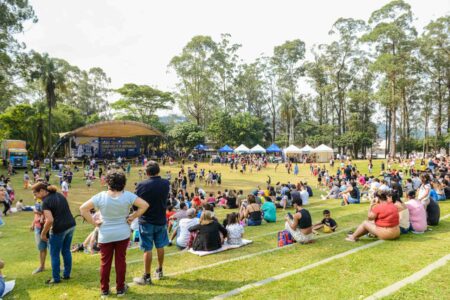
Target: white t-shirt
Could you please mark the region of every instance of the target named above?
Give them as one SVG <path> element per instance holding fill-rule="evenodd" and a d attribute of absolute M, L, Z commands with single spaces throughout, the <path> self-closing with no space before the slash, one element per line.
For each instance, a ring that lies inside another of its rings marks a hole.
<path fill-rule="evenodd" d="M 307 191 L 305 190 L 304 190 L 300 192 L 300 197 L 302 201 L 302 205 L 306 205 L 309 204 L 309 195 Z"/>
<path fill-rule="evenodd" d="M 179 221 L 178 230 L 179 230 L 178 235 L 176 242 L 178 246 L 182 247 L 186 247 L 189 240 L 190 233 L 188 229 L 193 226 L 199 224 L 199 219 L 197 218 L 184 218 Z"/>
<path fill-rule="evenodd" d="M 130 227 L 127 222 L 127 217 L 128 217 L 130 208 L 138 197 L 131 192 L 125 191 L 118 197 L 114 198 L 108 195 L 106 191 L 104 191 L 99 193 L 91 198 L 94 204 L 95 208 L 100 210 L 103 219 L 103 223 L 99 228 L 99 243 L 106 243 L 125 240 L 130 237 Z"/>
<path fill-rule="evenodd" d="M 65 181 L 63 181 L 61 185 L 61 188 L 62 192 L 67 192 L 69 191 L 69 187 L 67 182 Z"/>

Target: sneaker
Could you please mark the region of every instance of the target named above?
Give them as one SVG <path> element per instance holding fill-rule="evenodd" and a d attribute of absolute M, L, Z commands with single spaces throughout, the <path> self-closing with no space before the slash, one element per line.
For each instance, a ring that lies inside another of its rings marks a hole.
<path fill-rule="evenodd" d="M 128 289 L 128 285 L 125 284 L 124 289 L 117 291 L 117 297 L 123 297 L 126 293 Z"/>
<path fill-rule="evenodd" d="M 44 269 L 40 267 L 36 269 L 32 272 L 32 276 L 33 275 L 43 272 L 44 270 Z"/>
<path fill-rule="evenodd" d="M 110 295 L 110 291 L 109 290 L 107 291 L 102 291 L 101 294 L 101 299 L 105 299 L 106 298 Z"/>
<path fill-rule="evenodd" d="M 53 279 L 49 279 L 45 281 L 45 284 L 50 285 L 55 284 L 59 284 L 60 282 L 61 281 L 56 281 L 52 278 Z"/>
<path fill-rule="evenodd" d="M 151 277 L 144 274 L 142 277 L 135 277 L 133 280 L 134 283 L 138 285 L 151 285 L 152 283 Z"/>
<path fill-rule="evenodd" d="M 162 268 L 157 268 L 155 271 L 155 277 L 159 280 L 161 280 L 163 277 L 163 273 Z"/>

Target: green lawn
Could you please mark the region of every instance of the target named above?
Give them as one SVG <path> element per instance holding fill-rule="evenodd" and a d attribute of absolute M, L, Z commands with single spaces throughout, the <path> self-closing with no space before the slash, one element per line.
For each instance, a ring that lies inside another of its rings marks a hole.
<path fill-rule="evenodd" d="M 227 166 L 200 164 L 201 168 L 216 170 L 222 173 L 223 182 L 221 187 L 205 188 L 207 192 L 234 188 L 249 192 L 259 185 L 264 186 L 268 174 L 272 179 L 272 183 L 303 180 L 307 180 L 314 188 L 315 195 L 309 206 L 314 221 L 320 221 L 323 209 L 330 209 L 339 226 L 338 233 L 330 235 L 321 234 L 314 244 L 277 248 L 276 232 L 284 228 L 283 219 L 285 212 L 278 211 L 278 223 L 246 228 L 245 237 L 254 241 L 251 245 L 242 248 L 204 257 L 198 257 L 171 247 L 166 248 L 165 273 L 169 276 L 164 280 L 155 282 L 153 286 L 131 286 L 127 299 L 208 299 L 248 284 L 314 263 L 374 241 L 366 238 L 357 243 L 344 242 L 345 232 L 357 226 L 366 216 L 367 204 L 353 205 L 341 208 L 339 200 L 320 201 L 320 192 L 316 187 L 316 180 L 309 175 L 308 165 L 300 165 L 300 176 L 289 175 L 281 164 L 276 173 L 273 164 L 259 173 L 245 174 L 231 172 Z M 416 272 L 450 252 L 450 217 L 424 235 L 406 235 L 397 241 L 387 242 L 329 262 L 312 269 L 242 293 L 233 298 L 258 299 L 262 298 L 279 299 L 363 299 L 379 290 Z M 4 299 L 99 299 L 99 255 L 74 254 L 72 280 L 48 288 L 42 283 L 51 276 L 49 259 L 44 273 L 32 276 L 31 272 L 38 266 L 38 252 L 34 244 L 33 233 L 28 230 L 32 220 L 32 213 L 25 212 L 4 218 L 6 225 L 0 229 L 2 233 L 0 251 L 0 257 L 7 264 L 4 273 L 8 279 L 16 279 L 16 289 Z M 418 283 L 406 287 L 389 297 L 393 299 L 450 299 L 448 265 L 433 272 Z M 75 176 L 69 199 L 73 213 L 78 214 L 79 205 L 101 190 L 98 180 L 88 191 L 79 171 Z M 142 254 L 138 249 L 129 249 L 128 256 L 127 282 L 131 281 L 132 277 L 141 275 L 143 267 L 141 262 Z M 32 193 L 22 189 L 22 171 L 12 179 L 18 198 L 32 206 Z M 81 242 L 92 229 L 90 225 L 78 223 L 73 242 Z M 133 168 L 128 184 L 131 191 L 138 177 L 138 168 Z M 440 203 L 442 217 L 450 213 L 450 201 Z M 367 161 L 357 161 L 356 165 L 364 174 L 367 170 Z M 216 209 L 217 216 L 221 221 L 230 210 Z M 172 170 L 173 176 L 177 173 L 178 167 L 163 167 L 162 175 L 168 169 Z M 381 161 L 375 161 L 374 173 L 379 174 Z M 112 274 L 112 287 L 115 279 Z"/>

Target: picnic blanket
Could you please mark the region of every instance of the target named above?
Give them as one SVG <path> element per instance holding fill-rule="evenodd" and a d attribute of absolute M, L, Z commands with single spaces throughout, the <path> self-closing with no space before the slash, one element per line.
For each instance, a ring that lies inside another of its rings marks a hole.
<path fill-rule="evenodd" d="M 0 295 L 0 299 L 2 299 L 7 294 L 12 291 L 15 285 L 15 280 L 13 280 L 5 282 L 5 289 L 3 295 Z"/>
<path fill-rule="evenodd" d="M 190 253 L 200 256 L 204 256 L 221 252 L 242 247 L 249 244 L 253 242 L 254 241 L 250 240 L 242 239 L 242 244 L 238 245 L 230 245 L 225 242 L 222 246 L 222 247 L 216 250 L 210 251 L 194 251 L 192 248 L 190 249 L 189 250 Z"/>

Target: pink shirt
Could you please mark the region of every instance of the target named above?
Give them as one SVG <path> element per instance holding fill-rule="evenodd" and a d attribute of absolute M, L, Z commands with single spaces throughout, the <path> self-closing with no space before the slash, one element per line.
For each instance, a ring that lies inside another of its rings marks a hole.
<path fill-rule="evenodd" d="M 424 207 L 420 201 L 412 200 L 410 200 L 406 202 L 407 207 L 409 211 L 410 218 L 410 222 L 412 226 L 414 231 L 420 232 L 424 232 L 427 228 L 427 215 L 426 211 Z"/>

